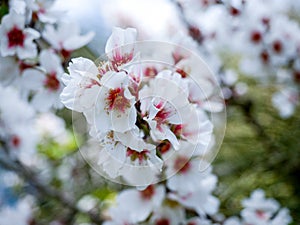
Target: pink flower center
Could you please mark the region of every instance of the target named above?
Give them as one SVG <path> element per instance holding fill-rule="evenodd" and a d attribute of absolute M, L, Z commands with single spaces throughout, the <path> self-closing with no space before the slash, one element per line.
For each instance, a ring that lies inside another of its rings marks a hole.
<path fill-rule="evenodd" d="M 187 173 L 189 170 L 191 166 L 188 158 L 187 158 L 183 156 L 179 156 L 175 161 L 174 166 L 175 171 L 178 171 L 178 173 Z"/>
<path fill-rule="evenodd" d="M 127 154 L 127 157 L 130 157 L 131 161 L 135 161 L 137 158 L 140 164 L 143 162 L 143 161 L 148 159 L 148 155 L 149 151 L 148 150 L 144 150 L 140 152 L 138 152 L 129 148 L 127 150 L 126 156 Z"/>
<path fill-rule="evenodd" d="M 266 64 L 269 62 L 269 55 L 267 51 L 263 51 L 262 53 L 261 51 L 260 57 L 263 63 Z"/>
<path fill-rule="evenodd" d="M 45 87 L 52 91 L 57 91 L 59 89 L 60 85 L 60 83 L 56 76 L 56 73 L 50 73 L 52 74 L 48 74 L 45 81 Z"/>
<path fill-rule="evenodd" d="M 107 99 L 106 99 L 109 111 L 110 110 L 118 110 L 122 112 L 125 112 L 125 109 L 130 107 L 130 102 L 126 97 L 125 99 L 124 93 L 124 89 L 122 88 L 115 88 L 117 89 L 112 89 L 109 91 Z"/>
<path fill-rule="evenodd" d="M 195 40 L 199 42 L 200 43 L 202 42 L 204 38 L 202 33 L 200 29 L 199 28 L 194 26 L 190 26 L 188 31 L 190 36 Z"/>
<path fill-rule="evenodd" d="M 8 41 L 8 46 L 9 48 L 18 46 L 23 47 L 24 45 L 25 36 L 22 30 L 21 30 L 15 26 L 14 26 L 12 30 L 11 30 L 7 33 Z"/>
<path fill-rule="evenodd" d="M 167 118 L 170 116 L 171 112 L 163 108 L 163 109 L 159 111 L 156 115 L 154 119 L 157 123 L 157 127 L 161 132 L 162 130 L 161 126 L 162 124 L 167 122 Z"/>
<path fill-rule="evenodd" d="M 196 223 L 194 222 L 190 222 L 186 225 L 196 225 Z"/>
<path fill-rule="evenodd" d="M 233 7 L 230 7 L 230 11 L 229 9 L 231 15 L 233 16 L 237 16 L 241 13 L 240 12 L 237 8 Z"/>
<path fill-rule="evenodd" d="M 184 125 L 183 124 L 179 124 L 177 125 L 173 125 L 171 129 L 172 129 L 172 131 L 176 136 L 177 137 L 179 138 L 181 135 L 182 134 Z"/>
<path fill-rule="evenodd" d="M 155 225 L 170 225 L 170 223 L 169 219 L 163 218 L 162 219 L 156 220 L 156 221 Z"/>
<path fill-rule="evenodd" d="M 280 54 L 282 51 L 283 47 L 281 41 L 277 40 L 275 42 L 274 40 L 272 47 L 275 53 Z"/>
<path fill-rule="evenodd" d="M 177 69 L 176 72 L 180 74 L 182 78 L 186 78 L 188 76 L 187 72 L 184 71 L 186 70 L 181 69 Z"/>
<path fill-rule="evenodd" d="M 260 32 L 258 31 L 253 31 L 251 34 L 251 40 L 252 42 L 257 44 L 258 43 L 262 40 L 262 36 Z"/>
<path fill-rule="evenodd" d="M 19 68 L 22 73 L 25 69 L 31 68 L 34 66 L 30 64 L 28 64 L 25 62 L 21 60 L 17 63 L 19 63 Z"/>
<path fill-rule="evenodd" d="M 18 147 L 20 146 L 21 140 L 17 135 L 13 135 L 12 139 L 11 137 L 11 142 L 13 146 L 17 148 Z"/>
<path fill-rule="evenodd" d="M 140 190 L 141 197 L 145 200 L 150 200 L 153 196 L 155 194 L 155 190 L 153 185 L 149 185 L 145 190 L 141 191 Z"/>
<path fill-rule="evenodd" d="M 266 215 L 264 211 L 260 210 L 256 210 L 256 214 L 258 218 L 259 217 L 261 219 L 266 219 Z"/>
<path fill-rule="evenodd" d="M 152 78 L 156 76 L 158 72 L 156 68 L 154 67 L 147 67 L 144 71 L 144 76 L 147 77 Z"/>
<path fill-rule="evenodd" d="M 270 24 L 270 19 L 266 17 L 262 18 L 262 23 L 266 26 L 268 27 Z"/>
<path fill-rule="evenodd" d="M 117 67 L 127 63 L 131 61 L 133 58 L 134 51 L 133 50 L 129 53 L 127 53 L 121 54 L 120 50 L 118 49 L 116 49 L 113 56 L 112 63 L 113 69 L 116 71 L 118 71 L 118 68 Z"/>
<path fill-rule="evenodd" d="M 62 49 L 61 52 L 60 52 L 64 59 L 66 59 L 70 58 L 72 52 L 68 50 Z"/>

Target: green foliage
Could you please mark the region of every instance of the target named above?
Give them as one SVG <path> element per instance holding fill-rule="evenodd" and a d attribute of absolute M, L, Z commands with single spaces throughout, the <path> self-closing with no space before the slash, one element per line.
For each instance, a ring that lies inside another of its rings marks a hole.
<path fill-rule="evenodd" d="M 1 1 L 0 6 L 0 22 L 2 18 L 2 17 L 7 14 L 8 14 L 8 1 Z"/>
<path fill-rule="evenodd" d="M 299 139 L 300 135 L 300 116 L 297 112 L 291 119 L 283 119 L 279 117 L 271 102 L 271 94 L 275 91 L 274 87 L 270 87 L 251 85 L 248 93 L 245 99 L 241 99 L 242 103 L 250 99 L 254 104 L 252 108 L 252 114 L 262 127 L 267 137 L 263 137 L 258 133 L 254 124 L 246 118 L 240 106 L 230 106 L 227 108 L 228 112 L 227 128 L 224 141 L 214 165 L 215 171 L 219 177 L 219 186 L 217 193 L 222 203 L 221 212 L 229 216 L 238 214 L 241 209 L 241 200 L 246 197 L 255 189 L 260 188 L 265 190 L 268 197 L 272 197 L 279 201 L 281 205 L 290 208 L 295 225 L 300 223 L 300 217 L 299 213 L 300 209 L 300 143 Z"/>
<path fill-rule="evenodd" d="M 45 155 L 50 159 L 55 160 L 61 159 L 70 153 L 74 152 L 77 148 L 77 144 L 74 135 L 71 133 L 69 133 L 68 138 L 65 143 L 59 143 L 54 140 L 50 138 L 47 138 L 43 139 L 43 142 L 39 144 L 38 148 L 39 152 Z"/>

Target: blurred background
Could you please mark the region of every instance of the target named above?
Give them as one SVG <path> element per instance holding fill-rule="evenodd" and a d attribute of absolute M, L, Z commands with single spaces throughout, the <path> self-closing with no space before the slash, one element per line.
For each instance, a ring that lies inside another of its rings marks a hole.
<path fill-rule="evenodd" d="M 222 86 L 227 107 L 227 126 L 223 143 L 213 163 L 214 172 L 219 178 L 218 187 L 215 193 L 221 201 L 220 212 L 227 216 L 238 215 L 241 209 L 241 200 L 249 195 L 255 189 L 260 188 L 266 191 L 266 195 L 276 199 L 283 206 L 289 208 L 295 224 L 300 224 L 300 129 L 299 96 L 290 104 L 283 101 L 278 105 L 273 94 L 280 93 L 289 99 L 284 90 L 291 88 L 300 91 L 299 86 L 298 62 L 300 58 L 300 34 L 299 30 L 300 16 L 300 1 L 267 0 L 263 3 L 257 0 L 252 2 L 248 8 L 243 6 L 249 1 L 188 0 L 184 1 L 158 0 L 109 0 L 56 0 L 55 8 L 66 12 L 67 17 L 79 23 L 83 33 L 93 31 L 97 34 L 88 46 L 73 52 L 72 57 L 83 56 L 94 60 L 104 53 L 105 44 L 114 26 L 138 28 L 138 40 L 158 40 L 178 43 L 200 54 L 217 76 Z M 38 125 L 47 137 L 39 146 L 39 152 L 44 157 L 39 164 L 43 168 L 41 175 L 52 185 L 75 193 L 83 209 L 89 209 L 95 199 L 101 200 L 104 208 L 122 187 L 101 179 L 96 173 L 87 166 L 77 151 L 77 144 L 72 134 L 71 113 L 67 108 L 56 112 L 63 120 L 41 117 Z M 277 17 L 283 18 L 280 22 L 267 22 L 269 27 L 260 34 L 266 37 L 262 47 L 251 46 L 251 40 L 245 39 L 245 33 L 263 28 L 252 19 L 259 17 L 272 20 Z M 46 225 L 53 214 L 64 215 L 64 206 L 46 197 L 40 203 L 41 209 L 37 215 Z M 285 49 L 293 49 L 293 53 L 285 52 L 280 55 L 272 54 L 267 45 L 272 45 L 272 39 L 274 35 L 279 37 Z M 33 188 L 29 186 L 22 187 L 22 178 L 7 175 L 0 177 L 0 181 L 15 187 L 15 192 L 23 192 L 17 188 Z M 2 191 L 1 198 L 8 198 L 13 202 L 13 194 L 7 189 Z M 267 67 L 258 59 L 267 60 L 273 60 Z M 51 134 L 60 127 L 65 127 L 56 136 Z M 187 43 L 180 41 L 182 36 L 193 40 Z M 77 221 L 84 221 L 86 216 L 80 215 Z M 268 50 L 268 55 L 261 54 L 263 48 Z M 83 170 L 88 173 L 88 177 L 81 176 Z M 291 79 L 281 78 L 292 75 Z M 284 113 L 285 109 L 293 113 Z M 288 36 L 293 37 L 291 42 Z M 48 126 L 46 121 L 51 121 Z M 2 6 L 1 12 L 5 11 Z"/>

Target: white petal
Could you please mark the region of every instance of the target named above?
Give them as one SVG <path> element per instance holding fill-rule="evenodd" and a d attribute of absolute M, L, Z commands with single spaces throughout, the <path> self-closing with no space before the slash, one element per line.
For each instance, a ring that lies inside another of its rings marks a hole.
<path fill-rule="evenodd" d="M 117 110 L 113 110 L 110 112 L 110 116 L 112 127 L 113 130 L 119 132 L 125 132 L 134 128 L 135 126 L 135 125 L 137 114 L 135 106 L 133 105 L 132 107 L 127 109 L 125 112 L 121 112 Z"/>
<path fill-rule="evenodd" d="M 66 40 L 63 45 L 64 49 L 71 51 L 77 49 L 78 49 L 86 45 L 87 44 L 94 38 L 95 34 L 94 32 L 89 32 L 88 34 L 80 36 L 74 36 Z"/>
<path fill-rule="evenodd" d="M 57 76 L 61 76 L 62 74 L 61 62 L 59 57 L 53 52 L 50 50 L 43 50 L 40 54 L 40 61 L 41 65 L 47 72 L 48 73 L 57 73 Z"/>
<path fill-rule="evenodd" d="M 38 90 L 43 88 L 44 82 L 46 77 L 44 73 L 39 70 L 33 69 L 26 69 L 23 73 L 21 77 L 21 82 L 23 87 L 27 89 L 34 90 Z"/>

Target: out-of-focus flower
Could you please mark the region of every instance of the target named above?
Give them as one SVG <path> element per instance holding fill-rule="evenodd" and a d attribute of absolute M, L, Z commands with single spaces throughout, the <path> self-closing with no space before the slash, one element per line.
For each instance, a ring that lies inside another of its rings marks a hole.
<path fill-rule="evenodd" d="M 171 206 L 165 205 L 161 205 L 163 206 L 154 209 L 153 214 L 151 217 L 150 222 L 150 224 L 161 225 L 166 224 L 171 225 L 175 225 L 183 223 L 185 219 L 185 213 L 184 208 L 179 205 Z"/>
<path fill-rule="evenodd" d="M 55 108 L 60 108 L 63 106 L 60 101 L 59 96 L 62 90 L 62 85 L 61 78 L 63 71 L 59 57 L 54 53 L 50 50 L 43 50 L 40 55 L 39 59 L 40 63 L 40 67 L 30 69 L 26 69 L 23 73 L 21 82 L 23 87 L 24 88 L 29 91 L 34 91 L 34 96 L 31 101 L 31 103 L 37 111 L 45 112 L 53 106 Z M 44 100 L 47 99 L 47 101 Z"/>
<path fill-rule="evenodd" d="M 198 215 L 202 216 L 206 214 L 212 215 L 216 213 L 217 213 L 219 206 L 219 201 L 216 197 L 212 195 L 212 193 L 216 186 L 217 180 L 216 176 L 215 176 L 211 174 L 206 177 L 200 180 L 199 181 L 198 188 L 192 191 L 184 190 L 184 192 L 177 192 L 171 193 L 167 196 L 171 199 L 177 201 L 181 204 L 187 208 L 189 208 L 195 210 L 198 214 Z M 183 170 L 189 166 L 189 164 L 187 164 L 181 169 Z M 173 189 L 175 186 L 174 184 Z"/>
<path fill-rule="evenodd" d="M 299 94 L 297 90 L 292 88 L 288 88 L 286 89 L 285 89 L 275 93 L 272 98 L 272 102 L 274 106 L 279 112 L 280 116 L 283 118 L 287 118 L 291 116 L 294 112 L 297 105 L 299 105 Z"/>
<path fill-rule="evenodd" d="M 0 28 L 0 35 L 1 39 L 0 44 L 0 52 L 3 57 L 8 56 L 12 56 L 17 55 L 20 59 L 33 58 L 37 56 L 37 49 L 36 44 L 32 41 L 40 37 L 40 33 L 31 28 L 25 28 L 25 19 L 24 15 L 18 14 L 12 10 L 11 12 L 3 17 Z"/>
<path fill-rule="evenodd" d="M 52 23 L 50 24 L 57 22 L 60 17 L 62 17 L 64 12 L 53 9 L 53 4 L 54 6 L 55 1 L 51 0 L 26 0 L 27 4 L 27 6 L 32 12 L 32 20 L 35 21 L 39 20 L 40 21 L 46 23 Z"/>
<path fill-rule="evenodd" d="M 4 57 L 0 56 L 0 66 L 1 70 L 0 79 L 0 83 L 4 86 L 6 86 L 10 84 L 18 77 L 20 73 L 17 61 L 14 57 L 8 56 L 9 57 Z"/>
<path fill-rule="evenodd" d="M 65 59 L 69 58 L 71 53 L 75 50 L 82 47 L 91 41 L 94 36 L 94 32 L 90 32 L 84 35 L 80 35 L 80 29 L 78 25 L 76 23 L 72 22 L 61 22 L 55 27 L 52 25 L 46 25 L 45 29 L 42 34 L 45 39 L 49 42 L 51 46 L 61 54 L 64 59 Z"/>
<path fill-rule="evenodd" d="M 5 142 L 9 150 L 8 154 L 12 157 L 16 157 L 24 162 L 29 161 L 36 150 L 37 139 L 37 135 L 33 126 L 33 124 L 35 113 L 33 109 L 29 106 L 27 102 L 21 100 L 16 90 L 10 87 L 4 88 L 0 86 L 0 95 L 2 96 L 0 102 L 0 139 Z"/>
<path fill-rule="evenodd" d="M 160 206 L 165 196 L 165 191 L 164 187 L 160 185 L 156 186 L 150 185 L 145 189 L 141 191 L 134 189 L 128 189 L 121 192 L 117 197 L 117 204 L 116 208 L 112 208 L 111 210 L 116 210 L 120 208 L 124 208 L 124 204 L 126 205 L 128 214 L 128 218 L 133 218 L 135 223 L 144 221 L 150 214 L 153 210 Z M 111 218 L 114 220 L 117 218 Z"/>

